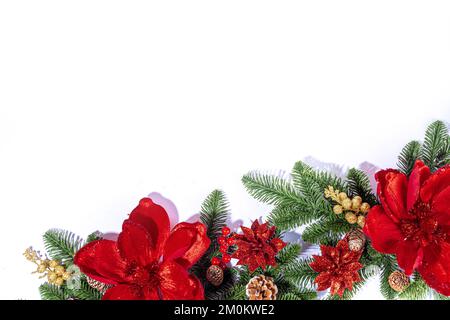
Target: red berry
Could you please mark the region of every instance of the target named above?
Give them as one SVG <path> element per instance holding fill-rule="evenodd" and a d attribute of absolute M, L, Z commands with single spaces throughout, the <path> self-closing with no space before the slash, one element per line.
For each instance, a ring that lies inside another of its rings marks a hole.
<path fill-rule="evenodd" d="M 231 237 L 227 239 L 227 244 L 230 246 L 235 244 L 235 239 Z"/>
<path fill-rule="evenodd" d="M 226 254 L 228 251 L 228 247 L 226 246 L 220 246 L 219 251 L 224 254 Z"/>
<path fill-rule="evenodd" d="M 227 244 L 227 239 L 224 237 L 219 237 L 218 240 L 219 245 L 223 246 Z"/>
<path fill-rule="evenodd" d="M 229 227 L 223 227 L 222 230 L 222 234 L 223 236 L 227 236 L 229 235 L 231 231 Z"/>
<path fill-rule="evenodd" d="M 228 267 L 227 266 L 225 263 L 221 262 L 219 266 L 221 266 L 219 267 L 224 270 Z"/>
<path fill-rule="evenodd" d="M 230 255 L 226 254 L 223 254 L 222 256 L 222 260 L 224 263 L 228 263 L 232 260 L 231 259 Z"/>
<path fill-rule="evenodd" d="M 221 262 L 219 258 L 215 257 L 214 256 L 211 260 L 211 264 L 214 265 L 219 265 Z"/>

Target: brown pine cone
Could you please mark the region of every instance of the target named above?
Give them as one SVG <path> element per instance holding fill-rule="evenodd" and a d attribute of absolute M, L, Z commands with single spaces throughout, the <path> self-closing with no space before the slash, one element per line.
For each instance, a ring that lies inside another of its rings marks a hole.
<path fill-rule="evenodd" d="M 408 276 L 404 273 L 402 272 L 397 270 L 397 271 L 392 272 L 388 278 L 388 281 L 390 286 L 393 290 L 397 292 L 401 292 L 405 290 L 409 285 L 410 284 L 410 280 Z"/>
<path fill-rule="evenodd" d="M 224 277 L 224 273 L 222 268 L 216 265 L 212 265 L 207 269 L 206 276 L 207 280 L 213 285 L 217 287 L 221 285 L 223 281 Z"/>
<path fill-rule="evenodd" d="M 263 275 L 259 275 L 252 278 L 249 282 L 246 287 L 246 293 L 249 300 L 276 300 L 278 289 L 274 282 L 273 278 Z"/>

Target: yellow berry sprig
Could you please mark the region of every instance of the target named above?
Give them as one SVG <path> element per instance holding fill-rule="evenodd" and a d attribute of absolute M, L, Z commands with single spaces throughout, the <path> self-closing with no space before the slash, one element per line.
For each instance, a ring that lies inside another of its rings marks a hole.
<path fill-rule="evenodd" d="M 333 212 L 338 215 L 345 213 L 344 217 L 348 223 L 353 224 L 357 223 L 361 228 L 364 227 L 365 221 L 365 215 L 370 211 L 370 205 L 362 200 L 361 196 L 357 196 L 350 198 L 346 193 L 336 189 L 336 191 L 333 186 L 328 186 L 324 192 L 326 198 L 332 200 L 337 203 L 333 208 Z"/>
<path fill-rule="evenodd" d="M 38 273 L 42 275 L 38 278 L 43 278 L 47 277 L 47 281 L 51 284 L 59 286 L 63 285 L 65 281 L 69 280 L 72 276 L 71 272 L 67 271 L 65 267 L 57 260 L 50 260 L 46 258 L 43 258 L 39 252 L 34 250 L 31 246 L 25 250 L 24 255 L 27 260 L 36 264 L 37 268 L 33 273 Z"/>

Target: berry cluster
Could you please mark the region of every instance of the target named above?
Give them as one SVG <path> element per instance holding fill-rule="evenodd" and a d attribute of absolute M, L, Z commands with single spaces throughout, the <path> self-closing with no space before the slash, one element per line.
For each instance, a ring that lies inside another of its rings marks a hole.
<path fill-rule="evenodd" d="M 365 215 L 370 211 L 370 205 L 362 200 L 361 196 L 356 196 L 351 198 L 344 192 L 340 192 L 339 190 L 335 190 L 332 186 L 329 186 L 324 192 L 326 198 L 332 200 L 336 203 L 333 208 L 333 212 L 338 215 L 339 215 L 345 212 L 344 216 L 346 221 L 351 224 L 357 223 L 362 229 L 365 224 Z"/>
<path fill-rule="evenodd" d="M 30 261 L 37 265 L 37 270 L 32 273 L 37 273 L 41 274 L 41 278 L 47 277 L 48 282 L 55 285 L 60 286 L 64 284 L 68 280 L 72 277 L 72 273 L 67 270 L 59 261 L 54 260 L 50 260 L 41 256 L 40 253 L 34 250 L 30 246 L 24 253 L 25 258 Z"/>
<path fill-rule="evenodd" d="M 216 256 L 211 259 L 211 264 L 219 266 L 223 269 L 227 268 L 226 267 L 226 264 L 230 262 L 231 261 L 230 248 L 230 247 L 234 245 L 235 243 L 234 235 L 230 233 L 232 232 L 231 231 L 229 227 L 223 227 L 222 230 L 222 236 L 218 237 L 217 241 L 219 245 L 219 256 Z M 221 258 L 218 257 L 221 256 Z"/>

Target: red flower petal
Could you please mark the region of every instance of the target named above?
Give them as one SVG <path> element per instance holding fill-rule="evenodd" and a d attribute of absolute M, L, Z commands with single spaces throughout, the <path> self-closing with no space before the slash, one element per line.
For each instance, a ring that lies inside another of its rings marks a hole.
<path fill-rule="evenodd" d="M 323 272 L 316 276 L 316 277 L 314 281 L 321 289 L 318 288 L 319 292 L 320 291 L 324 290 L 330 287 L 331 283 L 331 278 L 332 280 L 331 273 L 329 272 Z"/>
<path fill-rule="evenodd" d="M 334 266 L 333 262 L 329 260 L 326 256 L 321 256 L 313 255 L 313 257 L 314 261 L 310 263 L 310 267 L 316 272 L 322 272 L 327 271 Z"/>
<path fill-rule="evenodd" d="M 450 244 L 446 242 L 441 242 L 440 246 L 436 245 L 429 246 L 424 252 L 422 264 L 419 266 L 418 270 L 425 282 L 432 288 L 443 295 L 450 296 Z"/>
<path fill-rule="evenodd" d="M 391 254 L 395 253 L 397 245 L 403 241 L 403 236 L 397 224 L 392 221 L 387 215 L 381 206 L 376 206 L 371 209 L 366 218 L 366 222 L 364 227 L 364 231 L 367 236 L 371 238 L 373 247 L 378 251 L 382 253 Z"/>
<path fill-rule="evenodd" d="M 432 201 L 433 197 L 437 197 L 442 192 L 450 185 L 450 164 L 439 169 L 431 175 L 429 179 L 425 182 L 422 188 L 420 196 L 423 202 L 427 203 Z"/>
<path fill-rule="evenodd" d="M 204 290 L 203 286 L 198 278 L 193 275 L 190 275 L 189 277 L 190 285 L 193 289 L 192 293 L 192 297 L 191 300 L 203 300 L 205 299 L 204 294 Z"/>
<path fill-rule="evenodd" d="M 129 219 L 124 221 L 122 228 L 122 232 L 120 233 L 117 241 L 117 245 L 124 259 L 137 262 L 140 266 L 145 266 L 160 258 L 154 255 L 154 248 L 152 245 L 152 240 L 147 230 L 142 226 Z"/>
<path fill-rule="evenodd" d="M 198 299 L 201 293 L 201 289 L 199 287 L 200 283 L 197 281 L 195 281 L 193 277 L 189 275 L 187 271 L 184 267 L 173 261 L 165 261 L 161 266 L 160 270 L 159 275 L 162 279 L 160 283 L 160 289 L 164 300 L 185 300 Z"/>
<path fill-rule="evenodd" d="M 125 271 L 126 269 L 126 263 L 122 258 L 118 249 L 115 241 L 107 240 L 98 240 L 89 243 L 80 249 L 74 257 L 74 262 L 84 274 L 95 280 L 108 284 L 117 284 L 126 280 L 127 276 Z"/>
<path fill-rule="evenodd" d="M 378 182 L 378 194 L 386 213 L 396 222 L 407 215 L 406 205 L 407 185 L 407 177 L 403 174 L 396 170 L 390 169 L 386 170 L 383 170 L 376 173 L 375 177 Z"/>
<path fill-rule="evenodd" d="M 243 237 L 247 239 L 254 239 L 255 237 L 254 231 L 252 229 L 242 226 L 241 227 L 242 232 L 243 230 L 243 235 L 238 235 L 238 238 L 242 238 Z"/>
<path fill-rule="evenodd" d="M 155 256 L 161 256 L 162 250 L 169 235 L 170 227 L 170 223 L 169 218 L 164 208 L 156 204 L 149 198 L 143 198 L 140 202 L 138 206 L 133 210 L 129 217 L 129 219 L 141 225 L 146 228 L 151 237 L 153 244 L 155 248 Z"/>
<path fill-rule="evenodd" d="M 407 275 L 411 275 L 412 273 L 421 262 L 421 256 L 420 252 L 421 252 L 418 242 L 413 241 L 409 240 L 404 240 L 406 241 L 399 242 L 396 247 L 396 255 L 398 264 L 404 271 Z"/>
<path fill-rule="evenodd" d="M 145 297 L 141 288 L 137 286 L 133 285 L 129 285 L 122 284 L 114 286 L 106 291 L 102 298 L 102 300 L 143 300 L 146 298 Z"/>
<path fill-rule="evenodd" d="M 166 243 L 164 250 L 164 260 L 166 261 L 175 260 L 186 268 L 190 267 L 201 258 L 210 245 L 210 240 L 207 236 L 206 231 L 206 227 L 201 223 L 188 223 L 184 222 L 178 224 L 175 226 Z"/>
<path fill-rule="evenodd" d="M 431 173 L 429 168 L 421 161 L 417 160 L 410 176 L 409 177 L 408 185 L 407 202 L 407 210 L 410 211 L 414 206 L 419 198 L 421 187 L 426 180 L 430 177 Z"/>
<path fill-rule="evenodd" d="M 251 229 L 253 232 L 257 232 L 260 227 L 260 224 L 258 220 L 256 220 L 252 223 L 251 227 Z"/>
<path fill-rule="evenodd" d="M 348 270 L 348 272 L 356 272 L 363 268 L 363 265 L 359 262 L 353 262 L 347 265 L 346 266 L 346 270 Z"/>
<path fill-rule="evenodd" d="M 440 226 L 450 226 L 450 186 L 439 193 L 439 195 L 433 198 L 432 206 L 432 210 L 435 215 L 434 217 L 436 218 Z"/>

